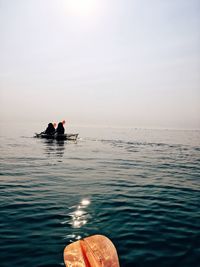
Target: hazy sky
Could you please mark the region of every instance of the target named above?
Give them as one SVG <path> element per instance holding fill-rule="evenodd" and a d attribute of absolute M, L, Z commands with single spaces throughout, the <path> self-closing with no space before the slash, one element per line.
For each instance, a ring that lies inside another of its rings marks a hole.
<path fill-rule="evenodd" d="M 94 124 L 139 127 L 200 128 L 200 0 L 0 0 L 0 121 L 44 121 L 44 123 L 65 119 L 69 124 Z"/>

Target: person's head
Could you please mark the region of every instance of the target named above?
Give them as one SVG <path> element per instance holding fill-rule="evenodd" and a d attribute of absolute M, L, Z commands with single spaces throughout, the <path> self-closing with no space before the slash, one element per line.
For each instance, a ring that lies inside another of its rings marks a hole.
<path fill-rule="evenodd" d="M 63 126 L 62 122 L 59 122 L 58 124 L 58 128 L 62 128 Z"/>
<path fill-rule="evenodd" d="M 48 125 L 48 129 L 53 130 L 55 130 L 53 123 L 49 123 Z"/>

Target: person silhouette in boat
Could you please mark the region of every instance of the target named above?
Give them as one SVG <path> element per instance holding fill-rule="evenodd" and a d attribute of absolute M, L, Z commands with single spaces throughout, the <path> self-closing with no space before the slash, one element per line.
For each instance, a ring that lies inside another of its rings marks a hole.
<path fill-rule="evenodd" d="M 57 127 L 55 131 L 55 132 L 57 135 L 61 135 L 65 133 L 65 129 L 63 125 L 65 124 L 65 121 L 61 121 L 63 122 L 59 122 Z"/>
<path fill-rule="evenodd" d="M 51 123 L 49 123 L 48 126 L 44 132 L 41 132 L 48 135 L 54 135 L 55 133 L 55 128 L 53 124 Z"/>

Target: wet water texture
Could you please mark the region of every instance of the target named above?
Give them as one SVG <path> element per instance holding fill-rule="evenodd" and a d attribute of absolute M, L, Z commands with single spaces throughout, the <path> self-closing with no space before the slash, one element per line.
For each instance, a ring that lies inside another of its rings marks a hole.
<path fill-rule="evenodd" d="M 127 129 L 109 129 L 78 129 L 81 137 L 77 143 L 71 142 L 59 142 L 32 138 L 31 134 L 14 136 L 1 133 L 0 147 L 1 151 L 0 176 L 0 262 L 1 267 L 16 266 L 25 267 L 39 267 L 64 266 L 63 259 L 63 250 L 66 245 L 81 238 L 94 234 L 103 234 L 110 238 L 117 248 L 121 267 L 161 267 L 181 266 L 186 267 L 197 267 L 200 261 L 200 131 L 182 131 Z"/>

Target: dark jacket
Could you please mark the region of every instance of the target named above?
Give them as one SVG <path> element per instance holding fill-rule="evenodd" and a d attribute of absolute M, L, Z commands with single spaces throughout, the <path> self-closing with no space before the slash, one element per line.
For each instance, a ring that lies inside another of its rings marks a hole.
<path fill-rule="evenodd" d="M 49 123 L 47 128 L 46 129 L 44 133 L 49 135 L 53 135 L 55 133 L 55 129 L 52 123 Z"/>
<path fill-rule="evenodd" d="M 58 126 L 56 130 L 56 133 L 59 134 L 64 134 L 65 130 L 63 126 L 62 122 L 59 122 Z"/>

